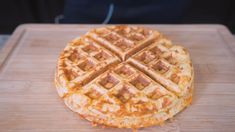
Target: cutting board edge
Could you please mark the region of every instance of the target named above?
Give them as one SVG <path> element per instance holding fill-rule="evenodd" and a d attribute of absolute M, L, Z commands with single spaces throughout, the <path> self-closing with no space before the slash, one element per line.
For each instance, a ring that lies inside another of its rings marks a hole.
<path fill-rule="evenodd" d="M 26 30 L 29 25 L 27 24 L 22 24 L 18 26 L 17 26 L 13 33 L 7 41 L 0 50 L 0 73 L 1 71 L 4 66 L 4 65 L 10 57 L 11 54 L 17 46 L 18 44 L 18 43 L 26 31 Z"/>

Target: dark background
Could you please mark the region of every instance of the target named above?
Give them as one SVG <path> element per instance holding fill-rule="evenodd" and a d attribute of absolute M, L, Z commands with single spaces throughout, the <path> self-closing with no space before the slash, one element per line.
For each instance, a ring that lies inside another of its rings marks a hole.
<path fill-rule="evenodd" d="M 85 19 L 76 20 L 72 17 L 80 18 L 77 16 L 72 14 L 69 20 L 69 14 L 76 12 L 72 9 L 73 4 L 72 0 L 12 0 L 6 1 L 0 1 L 0 34 L 9 34 L 13 32 L 16 27 L 20 24 L 27 23 L 55 23 L 55 18 L 61 15 L 68 16 L 60 20 L 60 23 L 102 23 L 99 19 L 104 17 L 101 12 L 107 13 L 106 4 L 110 2 L 116 2 L 113 0 L 111 1 L 89 0 L 84 3 L 91 2 L 88 7 L 76 7 L 79 8 L 78 12 L 82 12 Z M 146 23 L 165 24 L 163 23 L 171 24 L 169 23 L 186 24 L 198 23 L 207 24 L 221 24 L 225 25 L 235 34 L 235 0 L 190 0 L 187 4 L 187 8 L 184 8 L 183 12 L 178 15 L 176 20 L 172 18 L 170 19 L 161 21 L 157 18 L 148 18 L 146 19 L 144 15 L 142 17 L 145 19 L 139 18 L 135 18 L 137 17 L 132 15 L 125 17 L 127 18 L 118 19 L 118 14 L 111 19 L 110 23 Z M 169 8 L 173 10 L 165 11 L 162 13 L 169 16 L 173 16 L 175 12 L 173 8 Z M 91 18 L 92 11 L 96 13 L 97 18 Z M 76 0 L 82 2 L 84 4 L 83 0 Z M 125 3 L 127 6 L 131 2 Z M 121 10 L 125 14 L 126 10 Z M 126 19 L 132 17 L 136 19 Z M 176 6 L 173 5 L 172 7 L 176 7 L 178 3 L 176 3 Z M 169 1 L 168 0 L 169 4 L 174 4 Z M 137 2 L 132 1 L 134 5 Z M 121 3 L 116 3 L 117 5 Z M 155 15 L 159 16 L 158 14 Z"/>

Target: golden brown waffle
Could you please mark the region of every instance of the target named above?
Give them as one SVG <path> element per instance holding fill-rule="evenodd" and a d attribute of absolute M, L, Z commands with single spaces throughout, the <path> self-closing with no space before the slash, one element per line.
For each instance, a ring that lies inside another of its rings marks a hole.
<path fill-rule="evenodd" d="M 138 128 L 161 124 L 166 120 L 173 117 L 177 113 L 190 104 L 192 99 L 193 79 L 194 81 L 193 69 L 189 55 L 185 48 L 177 45 L 173 45 L 171 41 L 162 36 L 159 32 L 139 27 L 125 26 L 109 26 L 109 27 L 93 29 L 85 35 L 69 43 L 59 57 L 55 78 L 55 82 L 58 93 L 63 98 L 66 105 L 72 110 L 91 122 L 119 128 Z"/>

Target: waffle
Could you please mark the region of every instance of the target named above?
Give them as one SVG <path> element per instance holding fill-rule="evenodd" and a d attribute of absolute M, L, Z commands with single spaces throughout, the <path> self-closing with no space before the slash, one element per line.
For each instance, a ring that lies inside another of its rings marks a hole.
<path fill-rule="evenodd" d="M 172 117 L 190 104 L 192 100 L 193 83 L 194 77 L 192 64 L 187 50 L 181 46 L 175 45 L 169 40 L 164 37 L 161 33 L 145 28 L 121 25 L 122 26 L 110 26 L 102 28 L 97 28 L 90 31 L 86 34 L 80 37 L 75 39 L 69 43 L 60 55 L 57 66 L 55 77 L 55 84 L 59 95 L 64 101 L 67 106 L 73 111 L 77 113 L 82 117 L 94 123 L 112 127 L 137 129 L 143 127 L 162 124 L 166 120 Z"/>

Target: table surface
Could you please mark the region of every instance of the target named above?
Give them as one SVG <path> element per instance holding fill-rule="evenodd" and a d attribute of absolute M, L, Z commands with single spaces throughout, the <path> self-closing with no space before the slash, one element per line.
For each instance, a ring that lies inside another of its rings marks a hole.
<path fill-rule="evenodd" d="M 78 115 L 67 108 L 57 94 L 53 81 L 56 62 L 59 54 L 68 42 L 74 38 L 85 33 L 90 29 L 96 27 L 105 26 L 103 25 L 39 25 L 29 24 L 18 27 L 8 41 L 1 50 L 0 55 L 0 131 L 22 132 L 29 131 L 43 132 L 48 131 L 65 132 L 72 132 L 77 131 L 81 132 L 94 131 L 100 132 L 107 131 L 131 131 L 127 129 L 119 129 L 111 128 L 103 129 L 99 127 L 92 127 L 88 121 L 80 119 Z M 195 70 L 195 85 L 194 96 L 192 105 L 174 117 L 174 121 L 168 121 L 162 126 L 157 126 L 141 129 L 140 132 L 149 131 L 216 131 L 235 131 L 235 41 L 232 35 L 224 26 L 218 25 L 140 25 L 159 30 L 176 44 L 180 44 L 186 47 L 190 52 Z"/>
<path fill-rule="evenodd" d="M 9 38 L 11 36 L 8 34 L 0 34 L 0 50 L 2 47 L 6 42 Z"/>

